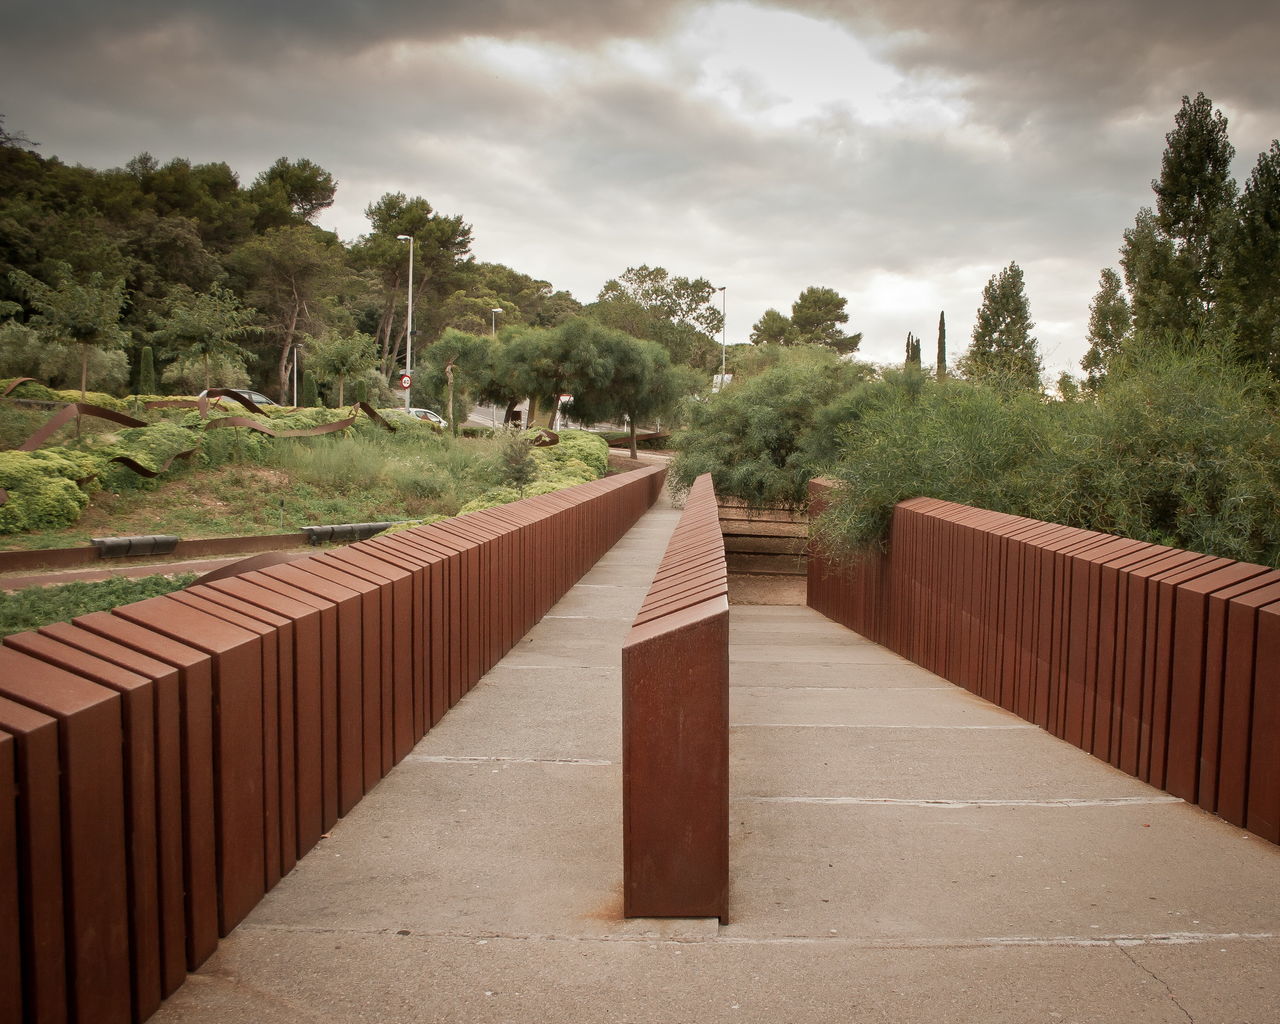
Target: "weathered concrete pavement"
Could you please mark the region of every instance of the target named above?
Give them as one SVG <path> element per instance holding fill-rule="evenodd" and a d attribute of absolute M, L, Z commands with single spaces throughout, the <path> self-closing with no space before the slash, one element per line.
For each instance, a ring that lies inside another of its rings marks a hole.
<path fill-rule="evenodd" d="M 734 607 L 732 617 L 732 837 L 730 922 L 621 920 L 620 646 L 678 515 L 662 506 L 646 516 L 485 680 L 272 893 L 153 1019 L 158 1021 L 747 1022 L 972 1021 L 1276 1022 L 1280 1017 L 1280 850 L 1145 786 L 801 607 Z"/>

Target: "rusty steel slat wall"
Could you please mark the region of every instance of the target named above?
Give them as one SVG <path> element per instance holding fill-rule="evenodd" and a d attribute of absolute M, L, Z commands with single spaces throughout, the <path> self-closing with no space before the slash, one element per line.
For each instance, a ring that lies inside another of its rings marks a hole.
<path fill-rule="evenodd" d="M 622 651 L 623 703 L 623 749 L 624 915 L 628 917 L 715 917 L 727 922 L 728 876 L 728 623 L 727 568 L 716 500 L 709 475 L 702 475 L 692 485 L 683 512 Z"/>
<path fill-rule="evenodd" d="M 127 1022 L 144 1020 L 290 870 L 654 503 L 665 481 L 665 467 L 651 467 L 258 570 L 6 638 L 0 649 L 0 1022 Z"/>
<path fill-rule="evenodd" d="M 838 565 L 811 551 L 808 585 L 810 607 L 1158 788 L 1193 803 L 1276 844 L 1280 840 L 1280 570 L 921 497 L 895 507 L 888 553 L 870 552 L 854 564 Z M 818 515 L 830 501 L 831 481 L 815 480 L 810 485 L 810 515 Z"/>

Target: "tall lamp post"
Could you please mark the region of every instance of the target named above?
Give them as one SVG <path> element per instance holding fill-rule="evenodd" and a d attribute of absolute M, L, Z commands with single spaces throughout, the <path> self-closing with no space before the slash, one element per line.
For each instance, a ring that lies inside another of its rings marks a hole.
<path fill-rule="evenodd" d="M 496 335 L 496 315 L 502 313 L 504 309 L 498 308 L 491 308 L 491 336 Z"/>
<path fill-rule="evenodd" d="M 722 299 L 722 354 L 721 377 L 720 386 L 722 390 L 725 385 L 726 361 L 726 347 L 727 325 L 726 309 L 727 299 L 727 286 L 722 286 L 715 289 L 721 293 Z"/>
<path fill-rule="evenodd" d="M 407 305 L 407 319 L 405 373 L 412 379 L 412 366 L 413 308 L 413 274 L 414 252 L 414 238 L 410 235 L 397 235 L 397 240 L 407 240 L 409 244 L 409 263 Z M 404 405 L 406 414 L 411 406 L 411 387 L 405 389 L 405 396 Z"/>

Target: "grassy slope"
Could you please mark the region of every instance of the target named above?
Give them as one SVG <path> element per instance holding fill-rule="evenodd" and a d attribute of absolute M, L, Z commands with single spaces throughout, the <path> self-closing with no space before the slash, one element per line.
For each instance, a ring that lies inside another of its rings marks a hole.
<path fill-rule="evenodd" d="M 304 525 L 399 520 L 424 516 L 435 510 L 432 503 L 380 488 L 348 494 L 324 492 L 312 485 L 294 480 L 282 470 L 248 466 L 226 466 L 184 475 L 161 483 L 154 490 L 97 491 L 79 521 L 64 529 L 0 537 L 0 550 L 24 550 L 83 545 L 92 537 L 171 534 L 187 539 L 294 532 Z"/>

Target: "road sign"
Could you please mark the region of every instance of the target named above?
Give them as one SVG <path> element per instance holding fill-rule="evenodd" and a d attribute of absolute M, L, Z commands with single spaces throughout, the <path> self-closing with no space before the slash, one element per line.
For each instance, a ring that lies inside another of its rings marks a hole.
<path fill-rule="evenodd" d="M 408 373 L 400 374 L 399 385 L 402 389 L 406 390 L 410 389 L 412 382 L 412 378 Z"/>

